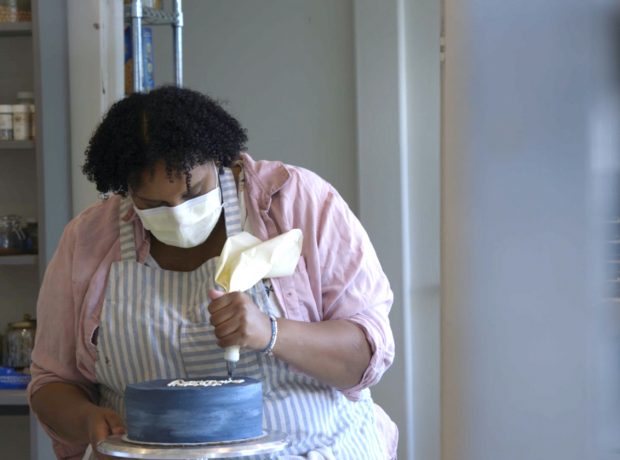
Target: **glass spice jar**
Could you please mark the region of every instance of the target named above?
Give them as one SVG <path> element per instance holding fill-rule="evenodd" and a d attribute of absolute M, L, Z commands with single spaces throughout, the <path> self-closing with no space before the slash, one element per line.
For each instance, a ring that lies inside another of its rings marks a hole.
<path fill-rule="evenodd" d="M 18 0 L 0 0 L 0 22 L 18 22 Z"/>
<path fill-rule="evenodd" d="M 38 254 L 38 224 L 35 218 L 25 218 L 25 237 L 24 252 L 30 254 Z"/>
<path fill-rule="evenodd" d="M 4 365 L 18 370 L 25 371 L 29 369 L 31 361 L 31 355 L 34 343 L 36 330 L 36 320 L 32 319 L 29 314 L 25 314 L 22 321 L 10 323 L 8 327 L 5 339 L 5 348 L 3 353 L 4 359 Z"/>
<path fill-rule="evenodd" d="M 34 93 L 31 91 L 21 91 L 17 93 L 17 98 L 18 104 L 24 104 L 28 106 L 29 110 L 29 119 L 30 125 L 29 130 L 31 139 L 34 139 L 35 135 L 35 123 L 36 115 L 35 117 Z"/>
<path fill-rule="evenodd" d="M 17 22 L 32 22 L 32 15 L 31 11 L 32 9 L 31 4 L 31 0 L 17 0 Z"/>
<path fill-rule="evenodd" d="M 15 104 L 12 106 L 13 112 L 13 140 L 27 140 L 31 138 L 30 127 L 31 129 L 30 114 L 30 104 Z"/>
<path fill-rule="evenodd" d="M 26 242 L 26 235 L 24 230 L 25 226 L 23 219 L 17 215 L 8 215 L 0 217 L 0 256 L 5 255 L 13 255 L 23 253 Z"/>

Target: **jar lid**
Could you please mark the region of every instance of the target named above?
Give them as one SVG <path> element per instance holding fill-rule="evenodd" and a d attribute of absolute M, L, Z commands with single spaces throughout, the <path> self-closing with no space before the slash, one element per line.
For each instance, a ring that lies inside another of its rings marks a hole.
<path fill-rule="evenodd" d="M 0 112 L 6 113 L 10 113 L 14 110 L 13 109 L 12 105 L 2 104 L 4 105 L 0 105 Z"/>
<path fill-rule="evenodd" d="M 24 314 L 23 319 L 22 321 L 11 323 L 9 323 L 9 327 L 12 329 L 24 329 L 35 328 L 36 326 L 36 319 L 31 319 L 30 315 L 28 314 Z"/>

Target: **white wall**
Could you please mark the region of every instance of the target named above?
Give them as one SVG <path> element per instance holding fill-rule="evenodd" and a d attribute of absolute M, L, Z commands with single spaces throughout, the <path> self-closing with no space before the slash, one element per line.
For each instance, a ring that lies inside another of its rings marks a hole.
<path fill-rule="evenodd" d="M 373 0 L 357 0 L 355 4 L 358 138 L 358 155 L 360 218 L 369 234 L 391 284 L 394 295 L 394 303 L 390 316 L 396 347 L 395 359 L 391 368 L 384 376 L 380 384 L 373 389 L 373 396 L 399 426 L 399 458 L 413 458 L 411 408 L 413 394 L 410 390 L 411 376 L 405 349 L 407 341 L 410 337 L 409 310 L 411 304 L 407 288 L 410 274 L 406 269 L 404 256 L 407 252 L 403 237 L 405 231 L 404 196 L 407 185 L 402 176 L 400 109 L 398 35 L 398 3 L 394 1 L 377 2 Z"/>
<path fill-rule="evenodd" d="M 403 173 L 408 185 L 403 192 L 406 202 L 402 212 L 409 222 L 403 232 L 410 280 L 404 293 L 410 300 L 410 314 L 403 317 L 409 324 L 410 340 L 405 342 L 404 358 L 410 362 L 412 378 L 412 404 L 413 418 L 409 425 L 412 439 L 407 444 L 413 449 L 413 458 L 417 460 L 440 460 L 440 311 L 440 220 L 441 200 L 440 185 L 441 135 L 440 68 L 441 2 L 434 0 L 401 0 L 402 6 L 399 14 L 401 35 L 399 50 L 401 57 L 401 118 L 401 157 L 405 158 Z M 404 391 L 411 391 L 406 385 Z"/>
<path fill-rule="evenodd" d="M 84 160 L 84 153 L 90 138 L 102 116 L 112 103 L 122 97 L 124 92 L 123 77 L 122 2 L 115 0 L 68 0 L 68 15 L 70 102 L 71 130 L 71 166 L 72 180 L 73 212 L 76 215 L 97 200 L 98 194 L 94 185 L 87 180 L 81 171 Z"/>
<path fill-rule="evenodd" d="M 618 64 L 617 22 L 609 25 L 615 2 L 564 0 L 530 1 L 516 0 L 446 0 L 445 127 L 442 187 L 444 198 L 443 230 L 442 395 L 442 444 L 444 460 L 618 459 L 618 453 L 599 456 L 593 449 L 592 403 L 595 390 L 590 381 L 591 326 L 598 307 L 591 290 L 591 219 L 602 218 L 591 213 L 592 113 L 601 89 L 600 76 Z M 617 136 L 617 123 L 605 133 Z M 614 34 L 602 34 L 602 29 L 615 30 Z"/>
<path fill-rule="evenodd" d="M 352 0 L 184 0 L 183 5 L 185 25 L 183 34 L 184 46 L 184 86 L 204 92 L 226 103 L 224 107 L 241 121 L 248 131 L 250 154 L 259 159 L 276 159 L 309 168 L 334 184 L 353 209 L 357 208 L 355 89 Z M 172 35 L 168 28 L 155 28 L 155 77 L 157 84 L 172 82 Z"/>
<path fill-rule="evenodd" d="M 400 429 L 399 458 L 433 460 L 440 458 L 440 200 L 440 36 L 441 14 L 439 1 L 433 0 L 401 0 L 386 2 L 357 0 L 355 4 L 358 114 L 358 159 L 360 175 L 360 216 L 374 241 L 394 290 L 395 299 L 391 320 L 397 346 L 397 354 L 393 367 L 373 393 L 379 401 L 387 407 Z"/>

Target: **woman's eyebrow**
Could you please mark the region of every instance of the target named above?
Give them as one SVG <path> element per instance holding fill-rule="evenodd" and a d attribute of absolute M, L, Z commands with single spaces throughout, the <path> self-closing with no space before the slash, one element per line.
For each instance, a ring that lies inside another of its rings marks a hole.
<path fill-rule="evenodd" d="M 151 202 L 161 202 L 162 200 L 155 199 L 151 199 L 143 197 L 135 193 L 133 193 L 133 196 L 138 198 L 141 200 Z"/>
<path fill-rule="evenodd" d="M 185 191 L 182 196 L 186 196 L 193 193 L 202 188 L 204 182 L 200 181 L 190 186 L 190 189 Z M 154 203 L 158 203 L 163 201 L 165 200 L 158 199 L 154 199 L 143 197 L 138 194 L 134 192 L 133 195 L 141 200 Z"/>

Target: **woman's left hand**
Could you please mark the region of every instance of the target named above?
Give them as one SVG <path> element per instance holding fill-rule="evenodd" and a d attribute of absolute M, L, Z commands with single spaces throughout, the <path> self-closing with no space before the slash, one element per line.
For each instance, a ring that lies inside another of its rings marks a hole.
<path fill-rule="evenodd" d="M 215 328 L 215 334 L 218 340 L 218 346 L 224 348 L 235 345 L 255 350 L 263 350 L 268 344 L 271 337 L 271 323 L 269 317 L 262 312 L 249 296 L 241 292 L 224 293 L 216 290 L 210 290 L 208 294 L 212 301 L 208 307 L 210 315 L 210 322 Z"/>

